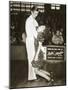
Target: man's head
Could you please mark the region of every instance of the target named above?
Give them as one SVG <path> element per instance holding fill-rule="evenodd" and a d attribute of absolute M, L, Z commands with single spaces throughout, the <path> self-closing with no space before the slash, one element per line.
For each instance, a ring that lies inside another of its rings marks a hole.
<path fill-rule="evenodd" d="M 35 18 L 38 16 L 39 11 L 37 7 L 35 6 L 34 5 L 31 9 L 31 13 L 34 19 Z"/>
<path fill-rule="evenodd" d="M 58 36 L 60 35 L 60 31 L 58 29 L 56 32 L 57 37 Z"/>

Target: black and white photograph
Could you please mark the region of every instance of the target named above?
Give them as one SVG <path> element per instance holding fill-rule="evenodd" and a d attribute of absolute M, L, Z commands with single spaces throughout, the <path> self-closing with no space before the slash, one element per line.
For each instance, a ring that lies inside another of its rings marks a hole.
<path fill-rule="evenodd" d="M 9 1 L 9 41 L 10 47 L 9 45 L 10 50 L 9 51 L 10 55 L 9 66 L 10 70 L 9 74 L 9 88 L 13 89 L 24 88 L 29 88 L 42 87 L 46 87 L 65 86 L 66 84 L 66 4 L 48 3 L 33 2 L 17 1 Z"/>

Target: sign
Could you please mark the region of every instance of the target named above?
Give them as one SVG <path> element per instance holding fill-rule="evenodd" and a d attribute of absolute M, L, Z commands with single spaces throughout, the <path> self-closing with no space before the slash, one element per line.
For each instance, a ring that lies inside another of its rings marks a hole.
<path fill-rule="evenodd" d="M 64 45 L 63 47 L 61 46 L 50 46 L 52 47 L 48 46 L 47 49 L 47 60 L 64 60 Z"/>

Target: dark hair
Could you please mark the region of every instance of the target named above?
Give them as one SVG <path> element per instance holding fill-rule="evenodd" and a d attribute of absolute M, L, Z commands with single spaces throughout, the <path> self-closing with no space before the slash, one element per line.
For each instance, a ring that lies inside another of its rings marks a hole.
<path fill-rule="evenodd" d="M 31 9 L 31 11 L 35 12 L 33 11 L 39 11 L 37 7 L 38 6 L 33 6 Z"/>

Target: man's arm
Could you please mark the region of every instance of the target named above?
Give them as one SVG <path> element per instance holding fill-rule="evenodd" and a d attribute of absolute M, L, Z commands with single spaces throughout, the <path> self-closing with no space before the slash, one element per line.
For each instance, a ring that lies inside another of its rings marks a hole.
<path fill-rule="evenodd" d="M 36 40 L 37 38 L 37 32 L 35 27 L 31 21 L 29 22 L 30 21 L 26 21 L 26 27 L 25 25 L 26 29 L 26 32 L 29 37 L 30 37 L 34 36 Z"/>

